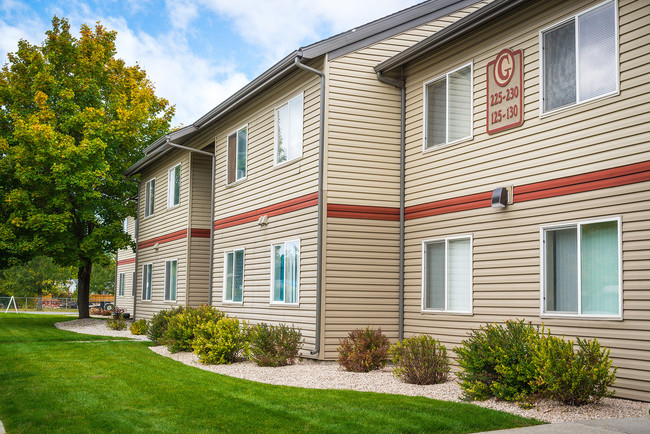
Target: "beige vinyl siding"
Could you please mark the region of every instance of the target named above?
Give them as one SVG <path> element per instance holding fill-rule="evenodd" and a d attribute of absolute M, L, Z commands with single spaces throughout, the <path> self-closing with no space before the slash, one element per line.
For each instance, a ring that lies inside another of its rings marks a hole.
<path fill-rule="evenodd" d="M 485 208 L 406 221 L 405 334 L 430 333 L 450 347 L 459 344 L 469 330 L 483 324 L 515 317 L 546 324 L 557 335 L 594 337 L 610 348 L 614 364 L 618 366 L 617 396 L 650 401 L 650 182 L 629 185 L 524 202 L 515 202 L 504 210 Z M 645 75 L 650 63 L 648 26 L 650 9 L 639 1 L 619 0 L 620 93 L 539 117 L 539 31 L 601 1 L 563 2 L 559 1 L 537 2 L 513 15 L 501 18 L 496 26 L 487 27 L 407 67 L 407 118 L 406 207 L 434 201 L 488 191 L 497 187 L 522 185 L 596 171 L 650 160 L 650 135 L 648 131 L 650 83 Z M 613 216 L 622 218 L 623 320 L 600 320 L 540 317 L 540 226 L 562 222 L 572 222 Z M 470 233 L 473 237 L 473 315 L 421 313 L 422 269 L 422 240 Z M 474 140 L 423 152 L 423 83 L 470 61 L 474 64 Z M 524 50 L 524 121 L 523 126 L 492 135 L 485 133 L 486 65 L 505 47 Z"/>
<path fill-rule="evenodd" d="M 315 344 L 316 260 L 317 230 L 317 207 L 313 206 L 308 208 L 277 216 L 269 217 L 269 226 L 261 227 L 255 222 L 246 223 L 216 231 L 215 240 L 213 290 L 212 304 L 231 316 L 254 323 L 264 322 L 293 324 L 301 330 L 305 342 L 303 352 L 308 357 Z M 298 306 L 277 304 L 271 304 L 271 245 L 293 240 L 300 240 L 300 263 L 299 268 L 300 280 L 298 296 L 299 302 Z M 244 248 L 243 303 L 223 303 L 224 269 L 224 252 Z"/>
<path fill-rule="evenodd" d="M 131 294 L 131 291 L 133 280 L 132 274 L 135 268 L 134 262 L 129 264 L 117 265 L 115 289 L 116 303 L 117 307 L 125 309 L 130 313 L 133 311 L 133 298 Z M 135 258 L 135 252 L 129 247 L 119 250 L 116 257 L 116 263 L 123 260 Z M 135 219 L 131 217 L 127 217 L 127 232 L 131 235 L 132 239 L 135 239 Z M 119 284 L 119 273 L 125 273 L 125 277 L 124 296 L 118 296 Z"/>
<path fill-rule="evenodd" d="M 191 186 L 192 190 L 191 205 L 191 217 L 190 227 L 195 228 L 209 229 L 212 221 L 211 214 L 211 203 L 210 199 L 212 174 L 211 170 L 212 158 L 199 154 L 195 153 L 191 155 Z M 213 148 L 209 147 L 203 151 L 213 152 Z"/>

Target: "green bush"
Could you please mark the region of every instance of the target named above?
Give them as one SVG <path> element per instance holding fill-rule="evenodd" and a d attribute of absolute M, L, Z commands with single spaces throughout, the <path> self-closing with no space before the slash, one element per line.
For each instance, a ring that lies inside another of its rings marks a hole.
<path fill-rule="evenodd" d="M 241 328 L 237 318 L 224 317 L 217 321 L 210 320 L 198 326 L 195 330 L 195 337 L 192 343 L 192 347 L 202 363 L 211 364 L 229 364 L 234 361 L 238 353 L 243 350 L 246 343 L 246 337 L 244 332 L 245 322 Z"/>
<path fill-rule="evenodd" d="M 280 324 L 276 326 L 264 323 L 260 323 L 250 327 L 248 331 L 249 349 L 249 358 L 260 366 L 282 366 L 294 364 L 297 357 L 302 346 L 302 336 L 299 329 L 285 324 Z"/>
<path fill-rule="evenodd" d="M 540 338 L 540 327 L 527 323 L 522 320 L 507 320 L 504 325 L 489 324 L 471 332 L 468 339 L 463 341 L 460 347 L 456 348 L 457 360 L 461 369 L 458 375 L 461 387 L 466 398 L 471 399 L 483 400 L 493 396 L 499 399 L 510 401 L 523 401 L 532 395 L 533 389 L 532 383 L 535 378 L 536 370 L 533 360 L 533 356 L 536 345 Z"/>
<path fill-rule="evenodd" d="M 114 330 L 124 330 L 127 326 L 126 322 L 123 317 L 124 309 L 119 308 L 115 308 L 111 318 L 107 320 L 107 328 Z"/>
<path fill-rule="evenodd" d="M 192 342 L 195 336 L 195 330 L 199 325 L 211 320 L 216 322 L 226 316 L 222 312 L 211 306 L 203 305 L 197 308 L 187 308 L 181 313 L 171 317 L 169 320 L 167 328 L 163 336 L 163 340 L 170 352 L 174 353 L 184 351 L 192 351 Z"/>
<path fill-rule="evenodd" d="M 185 311 L 185 307 L 181 306 L 180 307 L 167 310 L 162 310 L 156 313 L 149 322 L 149 325 L 147 335 L 150 340 L 156 345 L 165 344 L 164 337 L 168 327 L 169 321 L 173 316 L 179 315 Z"/>
<path fill-rule="evenodd" d="M 390 347 L 389 353 L 394 364 L 393 373 L 396 377 L 407 383 L 423 385 L 441 383 L 447 381 L 447 377 L 450 370 L 449 360 L 447 356 L 446 348 L 438 340 L 426 335 L 422 335 L 413 337 L 406 338 L 401 341 L 394 344 Z"/>
<path fill-rule="evenodd" d="M 577 351 L 574 351 L 573 342 L 549 335 L 539 341 L 534 358 L 537 369 L 537 374 L 535 384 L 543 395 L 566 404 L 576 406 L 598 401 L 602 398 L 612 396 L 615 392 L 607 390 L 615 382 L 616 366 L 610 373 L 611 363 L 608 348 L 601 348 L 597 340 L 584 340 L 577 338 Z"/>
<path fill-rule="evenodd" d="M 132 335 L 143 335 L 147 334 L 148 330 L 148 324 L 146 320 L 145 319 L 141 319 L 137 321 L 134 321 L 131 325 L 129 329 Z"/>
<path fill-rule="evenodd" d="M 372 330 L 369 326 L 364 329 L 357 329 L 350 332 L 347 338 L 340 340 L 340 345 L 338 349 L 339 356 L 338 358 L 339 364 L 349 371 L 358 372 L 368 372 L 372 370 L 383 368 L 386 364 L 388 360 L 389 341 L 387 337 L 381 333 L 381 328 Z"/>

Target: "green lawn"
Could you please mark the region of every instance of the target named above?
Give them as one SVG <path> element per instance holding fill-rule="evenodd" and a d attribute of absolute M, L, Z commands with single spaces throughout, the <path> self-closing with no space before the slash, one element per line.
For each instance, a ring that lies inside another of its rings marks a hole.
<path fill-rule="evenodd" d="M 145 342 L 115 341 L 57 330 L 51 324 L 72 318 L 61 316 L 1 313 L 0 318 L 0 418 L 8 432 L 158 432 L 279 432 L 302 431 L 337 432 L 475 432 L 531 425 L 539 422 L 471 405 L 402 396 L 348 391 L 316 390 L 267 385 L 223 376 L 190 367 L 150 352 Z"/>

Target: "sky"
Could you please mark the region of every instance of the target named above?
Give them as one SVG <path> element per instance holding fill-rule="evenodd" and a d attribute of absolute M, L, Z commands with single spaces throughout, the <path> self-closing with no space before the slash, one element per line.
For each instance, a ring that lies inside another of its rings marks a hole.
<path fill-rule="evenodd" d="M 77 35 L 82 23 L 93 26 L 97 21 L 109 29 L 117 31 L 117 56 L 130 65 L 138 64 L 147 71 L 149 77 L 156 87 L 156 94 L 169 100 L 177 108 L 172 126 L 189 125 L 295 49 L 348 30 L 416 4 L 422 0 L 162 0 L 32 0 L 28 1 L 0 0 L 0 60 L 3 65 L 7 62 L 7 53 L 16 51 L 18 41 L 23 38 L 33 44 L 41 45 L 54 15 L 69 20 L 73 34 Z"/>

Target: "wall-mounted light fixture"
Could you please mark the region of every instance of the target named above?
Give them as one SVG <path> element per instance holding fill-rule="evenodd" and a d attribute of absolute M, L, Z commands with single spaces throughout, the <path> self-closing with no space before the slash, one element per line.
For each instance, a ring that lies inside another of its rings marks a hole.
<path fill-rule="evenodd" d="M 513 203 L 513 187 L 512 186 L 508 187 L 503 187 L 495 188 L 492 193 L 491 206 L 493 208 L 504 208 L 508 205 Z"/>
<path fill-rule="evenodd" d="M 263 227 L 268 225 L 268 215 L 262 215 L 258 220 L 258 225 L 262 226 Z"/>

